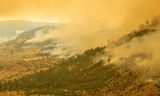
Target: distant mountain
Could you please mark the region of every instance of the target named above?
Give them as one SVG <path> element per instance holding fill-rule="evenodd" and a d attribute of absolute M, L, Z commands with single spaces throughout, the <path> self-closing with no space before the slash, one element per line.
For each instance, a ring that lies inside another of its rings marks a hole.
<path fill-rule="evenodd" d="M 66 51 L 67 51 L 67 46 L 63 46 L 65 45 L 59 40 L 55 38 L 52 38 L 55 36 L 50 36 L 54 34 L 53 33 L 58 31 L 58 32 L 60 31 L 63 26 L 64 28 L 64 24 L 55 24 L 53 25 L 47 25 L 43 26 L 27 31 L 24 32 L 20 34 L 16 37 L 12 39 L 1 43 L 0 45 L 2 46 L 9 47 L 7 46 L 14 47 L 16 49 L 20 50 L 20 49 L 24 50 L 22 49 L 33 48 L 37 48 L 42 50 L 42 53 L 49 54 L 50 54 L 54 51 L 52 50 L 61 50 L 61 52 Z M 40 41 L 39 39 L 40 37 Z M 36 40 L 37 39 L 39 40 Z"/>
<path fill-rule="evenodd" d="M 47 33 L 50 29 L 50 32 L 52 30 L 53 31 L 57 28 L 55 26 L 51 25 L 50 26 L 48 25 L 40 27 L 39 27 L 32 30 L 26 31 L 21 34 L 14 39 L 3 43 L 5 45 L 15 45 L 20 46 L 21 44 L 21 46 L 25 45 L 26 41 L 32 39 L 36 36 L 37 32 L 42 32 L 40 33 L 49 34 Z"/>
<path fill-rule="evenodd" d="M 11 37 L 16 35 L 16 33 L 17 35 L 19 31 L 29 31 L 42 26 L 51 25 L 57 25 L 57 23 L 53 23 L 43 22 L 35 22 L 23 20 L 11 20 L 7 21 L 0 21 L 0 37 L 4 37 L 3 38 L 7 37 Z"/>

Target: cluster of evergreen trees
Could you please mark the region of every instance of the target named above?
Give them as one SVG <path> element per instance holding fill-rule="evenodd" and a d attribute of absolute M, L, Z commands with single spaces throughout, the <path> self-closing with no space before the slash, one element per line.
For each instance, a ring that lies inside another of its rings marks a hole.
<path fill-rule="evenodd" d="M 55 65 L 57 66 L 52 67 L 45 71 L 43 70 L 39 72 L 33 73 L 35 74 L 30 74 L 26 76 L 22 76 L 22 78 L 12 79 L 14 80 L 5 81 L 0 83 L 0 89 L 1 91 L 6 90 L 42 90 L 46 89 L 50 90 L 61 89 L 68 89 L 72 90 L 85 89 L 96 88 L 103 85 L 103 83 L 109 73 L 110 72 L 106 71 L 108 69 L 112 67 L 113 67 L 113 65 L 109 65 L 105 67 L 102 67 L 102 64 L 106 63 L 102 60 L 97 62 L 93 62 L 93 61 L 97 56 L 105 54 L 105 48 L 107 47 L 98 47 L 94 49 L 92 48 L 88 50 L 87 50 L 81 54 L 76 55 L 63 60 L 58 64 Z M 73 66 L 72 70 L 68 69 Z"/>

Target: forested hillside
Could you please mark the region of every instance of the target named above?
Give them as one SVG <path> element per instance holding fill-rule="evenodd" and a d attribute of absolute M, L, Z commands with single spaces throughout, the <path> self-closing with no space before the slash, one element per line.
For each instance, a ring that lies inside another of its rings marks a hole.
<path fill-rule="evenodd" d="M 0 83 L 0 95 L 4 96 L 7 94 L 15 94 L 21 96 L 43 95 L 56 96 L 160 96 L 160 74 L 158 61 L 159 61 L 158 48 L 158 40 L 160 36 L 160 25 L 160 21 L 159 17 L 155 17 L 150 21 L 148 21 L 137 29 L 129 33 L 114 41 L 110 44 L 94 48 L 86 49 L 84 52 L 63 58 L 59 58 L 59 56 L 55 55 L 45 54 L 41 54 L 41 49 L 37 52 L 34 53 L 32 48 L 18 50 L 18 51 L 11 50 L 12 48 L 9 50 L 2 47 L 3 51 L 1 52 L 3 57 L 5 56 L 9 59 L 6 63 L 4 59 L 0 59 L 6 64 L 1 65 L 1 71 L 14 70 L 18 69 L 19 70 L 23 68 L 25 70 L 19 72 L 27 73 L 14 75 L 9 78 L 4 77 Z M 33 53 L 31 54 L 27 54 L 29 49 L 33 51 L 28 53 Z M 10 62 L 14 63 L 16 65 L 13 65 Z M 13 66 L 17 66 L 16 68 L 12 67 Z M 8 64 L 11 64 L 9 67 Z M 3 53 L 5 51 L 7 52 Z M 9 56 L 6 55 L 9 54 Z M 6 68 L 6 70 L 3 69 Z"/>

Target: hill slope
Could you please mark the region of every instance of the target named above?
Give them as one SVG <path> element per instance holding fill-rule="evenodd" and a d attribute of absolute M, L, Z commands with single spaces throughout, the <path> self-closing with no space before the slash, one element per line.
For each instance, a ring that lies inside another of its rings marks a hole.
<path fill-rule="evenodd" d="M 13 91 L 24 91 L 24 95 L 34 95 L 38 94 L 41 95 L 45 95 L 50 94 L 48 95 L 65 96 L 76 96 L 74 95 L 81 96 L 117 96 L 160 96 L 160 71 L 155 69 L 158 65 L 155 62 L 159 61 L 159 54 L 157 57 L 159 40 L 160 34 L 159 29 L 160 31 L 159 22 L 160 20 L 157 16 L 156 19 L 152 20 L 148 23 L 144 24 L 144 26 L 131 33 L 127 34 L 121 38 L 107 46 L 88 49 L 81 54 L 75 55 L 71 57 L 59 60 L 56 65 L 51 67 L 47 70 L 43 70 L 39 72 L 35 72 L 35 73 L 23 76 L 20 78 L 4 81 L 0 83 L 0 90 L 2 91 L 6 90 Z"/>

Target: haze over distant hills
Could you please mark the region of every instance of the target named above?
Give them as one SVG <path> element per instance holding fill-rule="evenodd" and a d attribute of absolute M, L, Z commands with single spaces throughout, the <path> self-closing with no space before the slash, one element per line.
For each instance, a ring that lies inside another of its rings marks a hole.
<path fill-rule="evenodd" d="M 56 23 L 41 22 L 35 22 L 24 20 L 10 20 L 6 21 L 0 21 L 0 37 L 2 38 L 3 36 L 3 38 L 7 37 L 11 37 L 17 34 L 16 33 L 16 32 L 27 31 L 37 28 L 42 26 L 49 25 L 53 25 Z"/>

